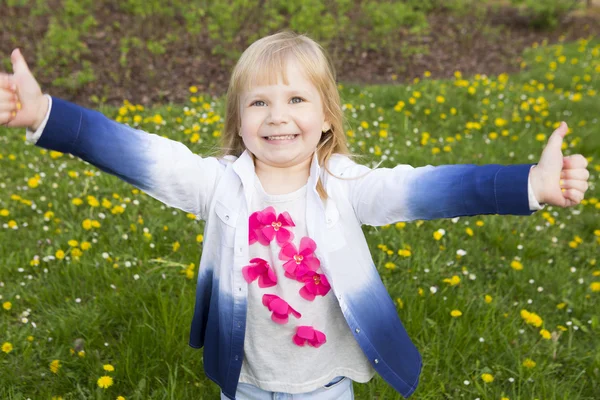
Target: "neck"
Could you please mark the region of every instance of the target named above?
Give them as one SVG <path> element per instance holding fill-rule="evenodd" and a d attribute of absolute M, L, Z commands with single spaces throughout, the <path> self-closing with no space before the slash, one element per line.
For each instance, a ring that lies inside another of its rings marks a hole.
<path fill-rule="evenodd" d="M 312 160 L 311 156 L 304 161 L 296 165 L 288 167 L 277 167 L 269 165 L 255 159 L 255 171 L 260 181 L 262 186 L 266 193 L 273 195 L 285 194 L 293 192 L 299 189 L 307 183 L 310 172 L 310 167 Z"/>

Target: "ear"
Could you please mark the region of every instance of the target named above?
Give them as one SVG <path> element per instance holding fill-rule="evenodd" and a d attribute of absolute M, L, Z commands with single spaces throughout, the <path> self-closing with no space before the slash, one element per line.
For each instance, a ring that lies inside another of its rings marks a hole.
<path fill-rule="evenodd" d="M 322 131 L 322 133 L 324 133 L 330 130 L 331 128 L 331 124 L 327 121 L 326 120 L 323 124 Z"/>

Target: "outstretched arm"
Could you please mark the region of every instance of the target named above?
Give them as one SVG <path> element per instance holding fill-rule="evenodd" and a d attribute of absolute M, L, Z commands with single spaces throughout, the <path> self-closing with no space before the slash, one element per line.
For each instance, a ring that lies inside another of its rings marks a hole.
<path fill-rule="evenodd" d="M 432 219 L 485 214 L 503 214 L 528 215 L 532 214 L 528 193 L 528 175 L 532 165 L 481 165 L 459 165 L 428 166 L 416 168 L 406 165 L 400 165 L 392 169 L 382 168 L 369 171 L 367 167 L 355 165 L 353 172 L 343 174 L 347 176 L 360 176 L 360 169 L 365 174 L 354 182 L 350 179 L 351 191 L 355 212 L 362 223 L 372 225 L 382 225 L 400 221 L 408 221 L 418 219 Z"/>
<path fill-rule="evenodd" d="M 30 72 L 21 54 L 16 50 L 12 56 L 15 75 L 10 79 L 14 82 L 19 99 L 22 105 L 8 122 L 8 126 L 32 128 L 27 134 L 28 140 L 44 148 L 72 154 L 140 188 L 153 197 L 169 205 L 197 215 L 204 219 L 215 187 L 224 168 L 216 158 L 202 158 L 194 154 L 183 144 L 112 121 L 100 113 L 76 105 L 60 99 L 42 95 L 39 86 Z"/>
<path fill-rule="evenodd" d="M 343 174 L 347 177 L 358 176 L 362 178 L 349 181 L 355 211 L 362 224 L 379 225 L 408 220 L 446 218 L 484 214 L 499 214 L 530 215 L 534 210 L 539 209 L 537 202 L 562 207 L 572 206 L 580 203 L 588 187 L 587 180 L 590 173 L 586 170 L 587 162 L 583 156 L 575 155 L 563 158 L 561 150 L 562 139 L 568 128 L 564 122 L 552 135 L 537 165 L 459 165 L 429 166 L 416 168 L 403 164 L 392 169 L 384 168 L 372 170 L 362 165 L 352 164 Z"/>

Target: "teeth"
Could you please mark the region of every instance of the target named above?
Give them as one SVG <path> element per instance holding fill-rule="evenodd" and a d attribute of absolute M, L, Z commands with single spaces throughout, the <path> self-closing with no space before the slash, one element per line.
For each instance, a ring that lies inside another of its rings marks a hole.
<path fill-rule="evenodd" d="M 269 140 L 288 140 L 295 139 L 293 138 L 297 135 L 289 135 L 285 136 L 272 136 L 266 138 Z"/>

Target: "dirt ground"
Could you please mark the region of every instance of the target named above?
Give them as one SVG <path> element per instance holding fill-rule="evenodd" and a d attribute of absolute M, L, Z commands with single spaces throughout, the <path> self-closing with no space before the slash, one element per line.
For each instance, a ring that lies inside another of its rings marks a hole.
<path fill-rule="evenodd" d="M 394 53 L 374 50 L 365 51 L 344 41 L 333 42 L 328 50 L 333 55 L 339 81 L 355 83 L 396 83 L 409 81 L 429 70 L 434 78 L 451 77 L 455 70 L 460 70 L 464 76 L 480 73 L 491 75 L 518 70 L 522 51 L 536 42 L 556 43 L 561 35 L 570 40 L 595 36 L 600 32 L 600 3 L 588 9 L 571 14 L 563 20 L 557 29 L 550 31 L 540 31 L 531 28 L 528 20 L 512 9 L 506 8 L 487 12 L 481 19 L 474 16 L 457 17 L 444 13 L 429 15 L 430 32 L 422 36 L 415 36 L 400 31 L 393 39 L 399 45 Z M 43 90 L 57 96 L 85 105 L 92 105 L 91 96 L 105 97 L 108 104 L 121 104 L 124 99 L 141 104 L 185 101 L 189 95 L 188 87 L 195 85 L 203 92 L 220 95 L 225 92 L 233 62 L 211 53 L 214 43 L 189 35 L 168 46 L 165 54 L 158 56 L 146 51 L 137 51 L 129 54 L 127 67 L 119 65 L 119 33 L 109 29 L 85 38 L 86 47 L 91 51 L 83 58 L 91 62 L 97 80 L 75 91 L 52 86 L 52 81 L 69 68 L 77 68 L 79 64 L 58 68 L 51 74 L 38 74 Z M 45 29 L 44 24 L 38 20 L 36 24 L 13 24 L 13 30 L 0 29 L 0 56 L 8 56 L 15 45 L 15 35 L 18 35 L 18 42 L 35 75 L 37 71 L 35 52 Z M 133 17 L 106 9 L 95 16 L 100 26 L 113 26 L 115 21 L 128 28 L 125 34 L 138 36 L 142 39 L 160 37 L 163 26 L 159 23 L 148 25 L 133 21 Z M 429 51 L 406 54 L 401 50 L 405 44 L 427 46 Z M 14 21 L 26 21 L 29 17 L 26 10 L 13 11 L 8 17 Z M 0 4 L 0 16 L 5 11 Z"/>

